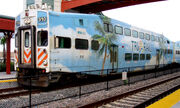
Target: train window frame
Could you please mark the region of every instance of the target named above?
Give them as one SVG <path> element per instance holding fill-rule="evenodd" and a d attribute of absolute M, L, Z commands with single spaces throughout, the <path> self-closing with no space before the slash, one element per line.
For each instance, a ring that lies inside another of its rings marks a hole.
<path fill-rule="evenodd" d="M 144 39 L 144 33 L 143 32 L 139 32 L 139 37 L 140 39 Z M 142 34 L 142 35 L 141 36 L 141 34 Z"/>
<path fill-rule="evenodd" d="M 140 54 L 140 60 L 145 60 L 145 54 Z"/>
<path fill-rule="evenodd" d="M 127 36 L 131 36 L 131 29 L 128 28 L 124 28 L 124 35 Z"/>
<path fill-rule="evenodd" d="M 48 31 L 47 30 L 42 30 L 37 32 L 37 46 L 41 47 L 48 46 Z M 46 39 L 43 42 L 39 41 L 39 34 L 40 32 L 46 32 Z M 41 44 L 39 42 L 41 42 Z M 42 45 L 43 44 L 43 45 Z"/>
<path fill-rule="evenodd" d="M 104 31 L 107 32 L 113 33 L 113 25 L 108 23 L 104 23 Z"/>
<path fill-rule="evenodd" d="M 88 50 L 89 49 L 89 42 L 88 42 L 88 39 L 81 39 L 81 38 L 77 38 L 75 39 L 75 48 L 79 50 Z M 84 47 L 84 45 L 80 45 L 76 43 L 81 43 L 76 41 L 84 41 L 85 42 L 86 41 L 86 47 Z M 80 47 L 79 47 L 80 46 Z M 83 46 L 83 47 L 82 47 Z"/>
<path fill-rule="evenodd" d="M 150 34 L 146 33 L 145 34 L 145 38 L 146 40 L 150 40 Z"/>
<path fill-rule="evenodd" d="M 80 26 L 84 26 L 84 22 L 83 19 L 79 19 L 79 24 Z"/>
<path fill-rule="evenodd" d="M 91 49 L 96 51 L 99 50 L 100 45 L 99 42 L 100 41 L 95 40 L 91 40 Z M 92 43 L 99 43 L 97 45 L 99 46 L 96 46 Z M 97 47 L 98 47 L 98 48 L 97 49 Z"/>
<path fill-rule="evenodd" d="M 57 49 L 71 49 L 72 41 L 71 41 L 71 38 L 68 37 L 56 36 L 55 40 L 56 39 L 56 42 L 55 43 L 56 45 L 55 45 L 55 48 L 57 48 Z M 62 42 L 62 40 L 59 39 L 64 39 L 63 41 L 63 43 L 67 43 L 68 42 L 69 43 L 69 45 L 68 44 L 64 44 L 62 45 L 61 41 Z M 64 42 L 64 41 L 66 41 L 66 42 Z M 62 47 L 63 45 L 64 47 Z M 65 40 L 65 39 L 67 39 Z M 69 41 L 69 42 L 68 41 Z"/>
<path fill-rule="evenodd" d="M 125 53 L 125 61 L 132 61 L 132 53 Z"/>
<path fill-rule="evenodd" d="M 123 28 L 124 27 L 115 25 L 114 27 L 115 31 L 116 34 L 123 35 Z M 121 32 L 116 32 L 119 30 L 116 28 L 120 28 L 121 30 Z"/>
<path fill-rule="evenodd" d="M 151 58 L 151 54 L 146 54 L 146 60 L 150 60 Z"/>
<path fill-rule="evenodd" d="M 150 36 L 151 40 L 151 41 L 155 41 L 155 36 L 153 35 Z"/>
<path fill-rule="evenodd" d="M 133 53 L 133 61 L 138 61 L 139 59 L 139 54 L 137 53 Z"/>
<path fill-rule="evenodd" d="M 30 44 L 30 33 L 28 32 L 23 33 L 25 34 L 25 36 L 24 36 L 24 45 L 25 47 L 29 47 L 29 44 Z M 26 33 L 28 33 L 28 35 L 26 35 Z M 28 36 L 28 37 L 27 37 Z"/>
<path fill-rule="evenodd" d="M 138 38 L 138 31 L 134 30 L 132 30 L 132 36 L 136 38 Z"/>

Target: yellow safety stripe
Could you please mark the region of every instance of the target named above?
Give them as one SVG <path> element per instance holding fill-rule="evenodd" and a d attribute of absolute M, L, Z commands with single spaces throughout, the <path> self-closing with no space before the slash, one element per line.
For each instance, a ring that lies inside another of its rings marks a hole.
<path fill-rule="evenodd" d="M 147 107 L 145 108 L 170 108 L 174 105 L 180 101 L 180 89 L 178 90 L 173 93 L 158 101 L 154 103 Z"/>

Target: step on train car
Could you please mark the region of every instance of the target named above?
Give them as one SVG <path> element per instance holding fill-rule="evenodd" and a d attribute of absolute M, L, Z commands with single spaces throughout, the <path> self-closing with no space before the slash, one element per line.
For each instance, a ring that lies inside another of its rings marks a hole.
<path fill-rule="evenodd" d="M 174 53 L 173 55 L 175 45 L 174 43 L 161 34 L 142 29 L 117 20 L 111 19 L 103 15 L 89 14 L 69 13 L 65 13 L 43 10 L 36 10 L 30 9 L 23 12 L 16 18 L 15 55 L 15 68 L 18 72 L 18 82 L 21 84 L 27 85 L 28 82 L 27 79 L 23 79 L 20 77 L 26 76 L 33 75 L 31 76 L 39 75 L 39 77 L 32 79 L 33 86 L 37 86 L 46 87 L 51 83 L 59 81 L 63 73 L 75 73 L 83 71 L 89 71 L 105 69 L 115 69 L 127 67 L 138 67 L 131 70 L 134 71 L 143 69 L 156 68 L 176 62 Z M 95 75 L 103 75 L 107 73 L 99 71 L 92 73 Z M 115 73 L 119 73 L 122 71 L 115 71 Z M 40 76 L 45 75 L 47 76 Z"/>

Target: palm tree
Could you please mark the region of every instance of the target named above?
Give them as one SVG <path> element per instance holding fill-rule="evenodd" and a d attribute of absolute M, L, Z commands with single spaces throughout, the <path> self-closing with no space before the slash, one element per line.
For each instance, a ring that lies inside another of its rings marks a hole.
<path fill-rule="evenodd" d="M 160 46 L 160 53 L 159 54 L 160 59 L 162 58 L 163 59 L 163 64 L 164 64 L 164 57 L 163 56 L 164 56 L 165 53 L 165 50 L 169 49 L 165 46 L 163 39 L 159 42 L 159 46 Z M 162 57 L 163 57 L 163 58 Z"/>
<path fill-rule="evenodd" d="M 5 36 L 1 38 L 1 43 L 3 46 L 3 57 L 4 61 L 3 61 L 5 65 L 6 61 L 6 57 L 5 54 L 6 56 L 5 49 L 6 40 Z"/>
<path fill-rule="evenodd" d="M 95 23 L 95 30 L 96 30 L 100 33 L 98 34 L 97 34 L 92 37 L 93 39 L 98 41 L 100 45 L 100 50 L 98 50 L 99 54 L 99 56 L 103 54 L 104 52 L 104 56 L 103 61 L 101 74 L 103 74 L 104 66 L 106 61 L 108 49 L 110 53 L 112 50 L 112 45 L 116 45 L 113 43 L 116 39 L 116 35 L 113 33 L 108 33 L 104 31 L 104 29 L 101 24 L 97 21 Z M 107 23 L 111 24 L 111 21 L 108 17 L 104 16 L 101 15 L 100 17 L 102 21 Z"/>

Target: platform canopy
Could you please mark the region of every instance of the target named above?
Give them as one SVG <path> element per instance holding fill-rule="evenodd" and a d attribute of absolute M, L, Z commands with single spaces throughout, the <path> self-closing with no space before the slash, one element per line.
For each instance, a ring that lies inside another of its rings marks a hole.
<path fill-rule="evenodd" d="M 6 31 L 10 32 L 14 32 L 15 24 L 15 18 L 13 17 L 8 16 L 0 15 L 0 32 L 8 32 Z"/>
<path fill-rule="evenodd" d="M 123 7 L 135 5 L 141 4 L 154 2 L 161 1 L 166 1 L 164 0 L 62 0 L 61 9 L 61 11 L 66 11 L 70 10 L 77 11 L 81 13 L 96 13 L 107 10 Z"/>
<path fill-rule="evenodd" d="M 15 27 L 15 19 L 16 18 L 7 16 L 1 15 L 0 16 L 0 32 L 4 33 L 4 34 L 6 37 L 6 45 L 7 49 L 6 47 L 7 51 L 6 60 L 6 73 L 9 74 L 10 74 L 10 40 L 14 31 Z"/>

